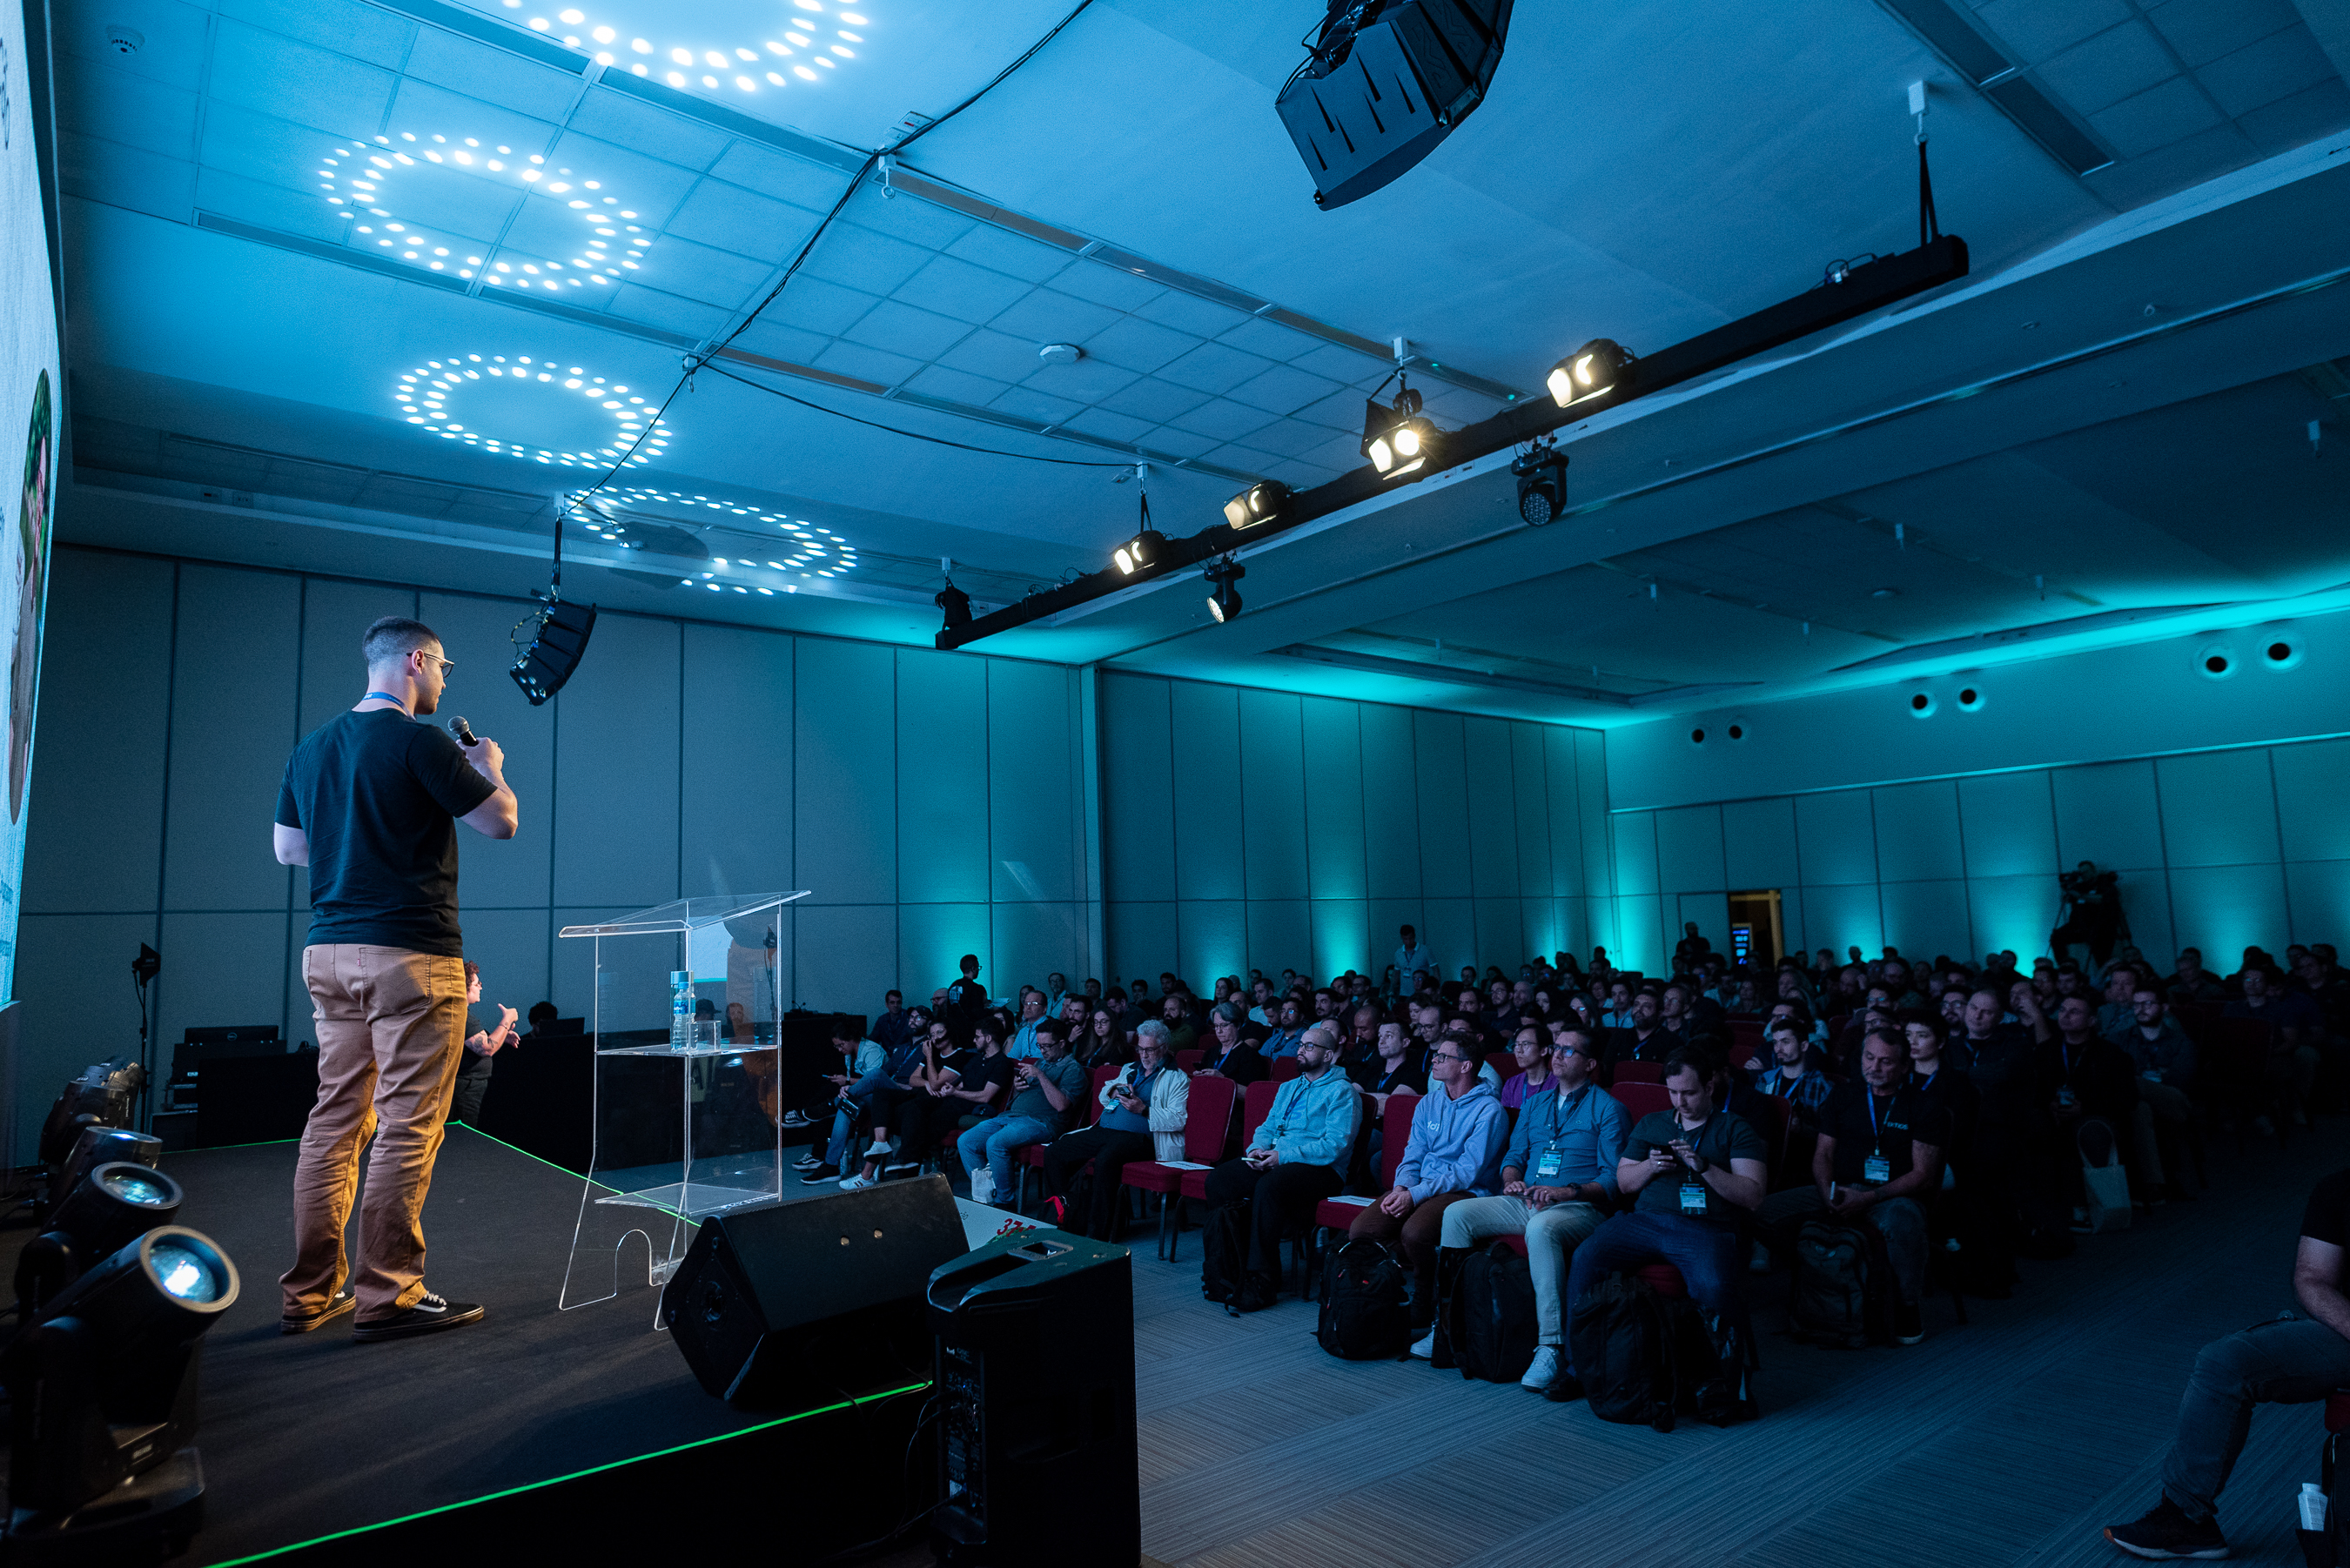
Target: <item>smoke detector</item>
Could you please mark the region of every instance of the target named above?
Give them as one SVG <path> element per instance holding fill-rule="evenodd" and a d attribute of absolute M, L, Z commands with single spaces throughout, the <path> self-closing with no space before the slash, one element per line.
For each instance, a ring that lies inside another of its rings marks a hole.
<path fill-rule="evenodd" d="M 106 36 L 111 51 L 122 56 L 137 55 L 143 46 L 143 36 L 135 29 L 118 26 L 106 28 Z"/>
<path fill-rule="evenodd" d="M 1043 346 L 1038 352 L 1040 360 L 1048 364 L 1074 364 L 1084 357 L 1084 350 L 1076 345 L 1066 343 L 1053 343 Z"/>

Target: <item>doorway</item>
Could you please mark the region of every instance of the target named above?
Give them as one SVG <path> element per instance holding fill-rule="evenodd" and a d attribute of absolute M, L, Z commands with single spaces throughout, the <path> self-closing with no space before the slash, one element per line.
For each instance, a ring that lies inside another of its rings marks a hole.
<path fill-rule="evenodd" d="M 1772 968 L 1784 950 L 1781 891 L 1777 889 L 1731 891 L 1728 896 L 1729 913 L 1730 957 L 1733 968 L 1750 966 L 1761 969 Z"/>

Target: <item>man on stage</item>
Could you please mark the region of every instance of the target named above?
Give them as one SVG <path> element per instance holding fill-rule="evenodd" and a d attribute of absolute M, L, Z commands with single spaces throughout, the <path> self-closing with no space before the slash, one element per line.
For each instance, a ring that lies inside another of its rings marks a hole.
<path fill-rule="evenodd" d="M 356 1305 L 353 1341 L 406 1338 L 480 1320 L 482 1305 L 450 1301 L 425 1288 L 421 1217 L 464 1045 L 467 987 L 457 910 L 457 820 L 493 838 L 512 838 L 518 826 L 517 800 L 502 777 L 503 753 L 494 741 L 462 748 L 439 728 L 415 722 L 434 712 L 452 664 L 432 629 L 410 618 L 382 617 L 362 637 L 369 682 L 366 697 L 298 743 L 282 783 L 273 839 L 279 862 L 309 867 L 313 919 L 302 961 L 318 1032 L 319 1093 L 302 1137 L 294 1186 L 296 1262 L 283 1277 L 282 1333 L 309 1333 Z M 359 1152 L 376 1134 L 361 1214 L 358 1265 L 347 1286 L 343 1239 L 357 1181 Z"/>

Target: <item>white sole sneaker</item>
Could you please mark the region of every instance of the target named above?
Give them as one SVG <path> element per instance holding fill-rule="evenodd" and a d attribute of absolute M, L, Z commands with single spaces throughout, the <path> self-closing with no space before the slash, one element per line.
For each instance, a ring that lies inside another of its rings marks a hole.
<path fill-rule="evenodd" d="M 873 1179 L 860 1174 L 841 1179 L 837 1185 L 844 1190 L 860 1190 L 872 1188 L 879 1184 Z"/>
<path fill-rule="evenodd" d="M 1427 1334 L 1409 1347 L 1408 1355 L 1412 1357 L 1421 1359 L 1431 1359 L 1434 1347 L 1435 1333 L 1432 1328 Z"/>

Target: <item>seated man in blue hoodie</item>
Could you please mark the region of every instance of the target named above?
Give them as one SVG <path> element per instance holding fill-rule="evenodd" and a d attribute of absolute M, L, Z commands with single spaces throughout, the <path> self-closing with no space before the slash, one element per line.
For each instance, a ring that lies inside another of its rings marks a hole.
<path fill-rule="evenodd" d="M 1459 1037 L 1441 1036 L 1430 1057 L 1430 1092 L 1419 1099 L 1407 1144 L 1395 1163 L 1391 1189 L 1359 1212 L 1349 1230 L 1350 1238 L 1390 1242 L 1399 1239 L 1405 1258 L 1414 1272 L 1413 1327 L 1428 1331 L 1431 1344 L 1436 1310 L 1438 1251 L 1446 1209 L 1463 1199 L 1490 1196 L 1499 1191 L 1501 1158 L 1509 1139 L 1508 1117 L 1496 1092 L 1478 1078 L 1478 1061 Z"/>
<path fill-rule="evenodd" d="M 1285 1230 L 1311 1225 L 1319 1202 L 1338 1193 L 1357 1129 L 1358 1105 L 1357 1086 L 1335 1067 L 1338 1044 L 1336 1029 L 1322 1023 L 1306 1030 L 1295 1051 L 1301 1075 L 1280 1085 L 1272 1106 L 1241 1158 L 1218 1165 L 1207 1177 L 1204 1195 L 1211 1206 L 1241 1206 L 1242 1231 L 1249 1237 L 1243 1279 L 1233 1296 L 1223 1303 L 1233 1315 L 1271 1306 L 1278 1297 L 1279 1241 Z"/>
<path fill-rule="evenodd" d="M 1575 1023 L 1558 1032 L 1551 1086 L 1527 1099 L 1502 1162 L 1502 1194 L 1452 1205 L 1444 1214 L 1440 1246 L 1447 1251 L 1473 1250 L 1503 1234 L 1525 1236 L 1536 1305 L 1538 1347 L 1522 1384 L 1539 1392 L 1555 1379 L 1565 1334 L 1564 1289 L 1568 1259 L 1581 1241 L 1599 1228 L 1618 1194 L 1617 1166 L 1632 1124 L 1622 1106 L 1594 1082 L 1601 1060 L 1593 1031 Z M 1416 1355 L 1433 1352 L 1433 1336 L 1413 1348 Z"/>

